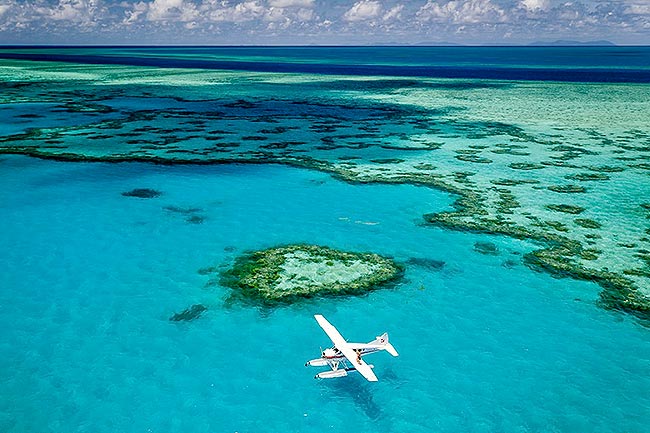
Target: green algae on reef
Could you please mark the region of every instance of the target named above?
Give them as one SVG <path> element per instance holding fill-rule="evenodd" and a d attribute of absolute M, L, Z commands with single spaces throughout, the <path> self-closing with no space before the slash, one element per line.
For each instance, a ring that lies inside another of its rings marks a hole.
<path fill-rule="evenodd" d="M 237 258 L 233 266 L 221 274 L 221 284 L 234 290 L 244 299 L 268 304 L 291 303 L 303 298 L 319 296 L 362 295 L 401 276 L 402 268 L 390 259 L 376 254 L 366 253 L 345 252 L 321 246 L 299 244 L 277 247 L 245 254 Z"/>

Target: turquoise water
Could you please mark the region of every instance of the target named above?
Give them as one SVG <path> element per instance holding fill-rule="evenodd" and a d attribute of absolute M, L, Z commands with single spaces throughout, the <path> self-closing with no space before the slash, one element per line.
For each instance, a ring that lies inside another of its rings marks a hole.
<path fill-rule="evenodd" d="M 628 316 L 596 307 L 600 286 L 536 273 L 521 264 L 521 256 L 536 246 L 509 238 L 447 231 L 422 225 L 422 214 L 448 209 L 455 197 L 433 189 L 408 185 L 351 185 L 322 173 L 276 165 L 161 166 L 136 163 L 66 163 L 4 155 L 0 161 L 0 242 L 3 247 L 0 279 L 0 432 L 273 432 L 284 431 L 429 432 L 646 432 L 650 409 L 650 332 Z M 297 305 L 269 310 L 228 303 L 229 291 L 215 283 L 215 275 L 201 275 L 198 269 L 226 266 L 242 251 L 295 242 L 305 242 L 390 255 L 406 265 L 405 279 L 397 286 L 359 298 L 310 300 Z M 330 381 L 314 381 L 315 371 L 302 365 L 329 342 L 311 315 L 321 312 L 350 340 L 369 340 L 386 330 L 401 356 L 395 359 L 383 353 L 369 357 L 381 382 L 371 384 L 356 376 Z M 200 302 L 209 310 L 196 321 L 175 323 L 168 317 Z M 120 195 L 135 188 L 152 188 L 163 192 L 159 198 L 141 199 Z M 494 242 L 500 254 L 483 256 L 474 250 L 474 242 Z M 428 267 L 414 264 L 413 258 L 445 262 Z M 199 225 L 188 219 L 189 213 L 203 220 Z M 165 208 L 194 208 L 185 213 Z"/>
<path fill-rule="evenodd" d="M 27 432 L 430 432 L 646 432 L 650 412 L 650 331 L 636 316 L 601 308 L 602 286 L 532 271 L 521 262 L 525 254 L 548 245 L 505 237 L 446 230 L 425 224 L 424 215 L 452 210 L 458 196 L 408 182 L 428 183 L 472 197 L 477 206 L 464 224 L 503 222 L 503 227 L 525 230 L 533 237 L 560 236 L 581 246 L 583 255 L 565 258 L 588 273 L 604 271 L 632 280 L 638 292 L 650 296 L 649 156 L 650 48 L 644 47 L 555 48 L 174 48 L 26 48 L 0 49 L 0 328 L 0 433 Z M 399 284 L 358 298 L 314 299 L 274 309 L 239 304 L 217 278 L 243 252 L 300 242 L 391 256 L 406 268 Z M 322 313 L 351 341 L 368 341 L 386 330 L 401 356 L 395 359 L 382 352 L 368 357 L 381 381 L 371 384 L 356 375 L 326 382 L 312 379 L 318 369 L 303 366 L 330 342 L 312 317 Z M 172 323 L 170 317 L 197 303 L 209 308 L 199 319 Z M 138 187 L 161 191 L 160 197 L 145 199 L 122 195 Z M 498 254 L 480 254 L 476 243 L 493 243 Z M 106 163 L 99 160 L 161 161 L 171 165 L 136 162 Z M 548 205 L 578 208 L 579 215 L 555 210 Z M 68 161 L 63 162 L 19 156 L 15 152 Z M 560 192 L 568 184 L 584 192 Z"/>

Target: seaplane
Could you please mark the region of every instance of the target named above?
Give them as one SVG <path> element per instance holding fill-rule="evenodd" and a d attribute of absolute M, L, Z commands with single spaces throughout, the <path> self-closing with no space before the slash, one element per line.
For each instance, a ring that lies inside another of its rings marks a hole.
<path fill-rule="evenodd" d="M 321 315 L 314 316 L 320 326 L 331 340 L 334 346 L 321 351 L 321 357 L 309 361 L 304 365 L 319 367 L 329 366 L 331 370 L 318 373 L 314 378 L 321 379 L 327 379 L 347 376 L 351 372 L 357 371 L 367 380 L 373 382 L 379 381 L 372 370 L 374 366 L 366 363 L 361 357 L 369 354 L 384 350 L 396 357 L 398 353 L 393 346 L 389 343 L 388 334 L 385 333 L 379 336 L 374 340 L 367 343 L 352 343 L 345 340 L 336 328 Z"/>

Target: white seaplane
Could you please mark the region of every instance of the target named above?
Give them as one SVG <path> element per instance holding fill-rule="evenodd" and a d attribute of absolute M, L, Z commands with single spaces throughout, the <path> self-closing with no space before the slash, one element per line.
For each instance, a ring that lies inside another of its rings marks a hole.
<path fill-rule="evenodd" d="M 358 371 L 366 380 L 374 382 L 379 381 L 372 370 L 374 366 L 368 364 L 362 360 L 362 356 L 383 350 L 385 350 L 393 356 L 399 356 L 394 347 L 389 343 L 388 334 L 385 333 L 368 343 L 351 343 L 346 341 L 334 326 L 327 321 L 322 315 L 314 315 L 315 318 L 320 326 L 334 343 L 334 347 L 323 350 L 320 358 L 310 360 L 304 365 L 318 367 L 329 366 L 332 370 L 318 373 L 315 377 L 320 379 L 333 378 L 347 376 L 349 372 Z"/>

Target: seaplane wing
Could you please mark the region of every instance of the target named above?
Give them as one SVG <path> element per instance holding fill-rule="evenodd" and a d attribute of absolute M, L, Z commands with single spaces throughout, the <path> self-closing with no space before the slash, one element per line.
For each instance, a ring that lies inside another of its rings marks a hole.
<path fill-rule="evenodd" d="M 355 351 L 348 346 L 341 347 L 337 345 L 337 349 L 339 349 L 357 371 L 365 378 L 369 381 L 374 382 L 378 381 L 378 379 L 374 373 L 369 365 L 359 357 Z"/>
<path fill-rule="evenodd" d="M 336 347 L 340 350 L 339 345 L 347 345 L 347 342 L 345 340 L 335 327 L 321 315 L 314 315 L 315 318 L 320 326 L 332 341 Z"/>
<path fill-rule="evenodd" d="M 334 345 L 348 360 L 357 371 L 369 381 L 379 381 L 369 365 L 365 363 L 345 340 L 335 327 L 328 322 L 322 315 L 314 315 L 315 318 L 321 327 L 332 341 Z"/>

